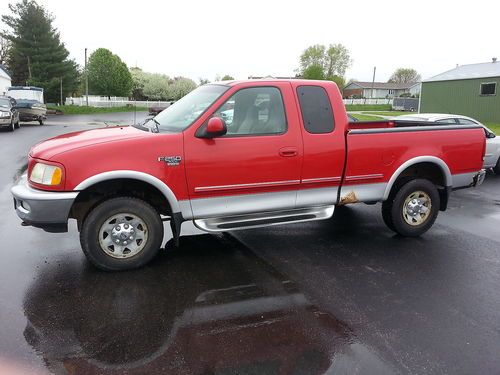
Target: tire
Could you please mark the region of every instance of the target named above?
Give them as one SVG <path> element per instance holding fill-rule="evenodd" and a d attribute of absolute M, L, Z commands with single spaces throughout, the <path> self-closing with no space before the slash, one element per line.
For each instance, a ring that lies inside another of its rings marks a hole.
<path fill-rule="evenodd" d="M 99 269 L 107 271 L 119 271 L 137 268 L 146 264 L 156 255 L 163 241 L 163 223 L 158 212 L 149 204 L 139 199 L 127 197 L 119 197 L 107 200 L 95 207 L 84 220 L 80 234 L 80 240 L 83 251 L 90 262 Z M 114 241 L 118 241 L 119 245 L 115 245 Z M 124 240 L 123 244 L 119 241 Z"/>
<path fill-rule="evenodd" d="M 38 122 L 39 122 L 40 125 L 44 125 L 44 119 L 43 118 L 39 118 Z"/>
<path fill-rule="evenodd" d="M 495 173 L 495 174 L 500 175 L 500 157 L 497 161 L 497 162 L 494 168 L 493 169 Z"/>
<path fill-rule="evenodd" d="M 15 124 L 15 128 L 18 129 L 20 128 L 20 123 L 19 118 Z"/>
<path fill-rule="evenodd" d="M 421 235 L 431 228 L 437 217 L 440 205 L 440 200 L 439 193 L 435 185 L 430 181 L 423 179 L 414 179 L 400 185 L 396 188 L 387 201 L 383 202 L 382 209 L 382 216 L 384 221 L 388 228 L 401 235 L 407 237 L 417 237 Z"/>
<path fill-rule="evenodd" d="M 12 118 L 10 125 L 8 128 L 8 131 L 12 132 L 14 131 L 16 127 L 15 126 L 14 119 Z"/>

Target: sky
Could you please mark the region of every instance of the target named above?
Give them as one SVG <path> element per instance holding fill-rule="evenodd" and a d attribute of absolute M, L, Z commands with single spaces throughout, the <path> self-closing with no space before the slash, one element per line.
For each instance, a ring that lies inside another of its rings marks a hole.
<path fill-rule="evenodd" d="M 170 76 L 185 76 L 193 79 L 206 78 L 213 81 L 217 75 L 230 75 L 240 80 L 252 76 L 293 76 L 299 64 L 299 58 L 304 49 L 315 44 L 341 43 L 347 47 L 353 60 L 345 78 L 370 82 L 376 65 L 376 81 L 387 81 L 396 68 L 407 67 L 416 69 L 424 79 L 454 68 L 458 65 L 491 61 L 493 57 L 500 57 L 499 31 L 497 22 L 500 6 L 497 2 L 479 0 L 467 2 L 441 0 L 427 1 L 363 1 L 359 0 L 327 1 L 220 0 L 200 1 L 187 0 L 175 1 L 86 0 L 82 1 L 60 0 L 37 0 L 54 15 L 54 22 L 72 58 L 79 64 L 84 65 L 84 49 L 88 47 L 89 52 L 101 47 L 107 48 L 119 56 L 129 66 L 137 66 L 146 71 L 166 74 Z M 8 0 L 0 0 L 0 14 L 8 13 Z"/>

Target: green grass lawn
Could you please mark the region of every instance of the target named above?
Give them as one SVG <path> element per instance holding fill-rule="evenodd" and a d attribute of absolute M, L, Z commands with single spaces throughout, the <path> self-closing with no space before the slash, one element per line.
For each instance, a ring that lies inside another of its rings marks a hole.
<path fill-rule="evenodd" d="M 125 106 L 119 107 L 99 107 L 64 105 L 65 106 L 50 107 L 46 108 L 49 109 L 61 111 L 65 114 L 83 114 L 106 113 L 125 112 L 144 111 L 148 109 L 144 107 Z"/>
<path fill-rule="evenodd" d="M 485 123 L 485 124 L 488 128 L 494 132 L 496 133 L 494 134 L 500 135 L 500 124 L 498 123 Z"/>
<path fill-rule="evenodd" d="M 390 111 L 391 109 L 391 105 L 389 104 L 374 105 L 354 104 L 349 104 L 345 106 L 347 111 Z"/>
<path fill-rule="evenodd" d="M 350 115 L 360 121 L 379 121 L 384 120 L 384 118 L 377 116 L 363 114 L 355 113 L 350 113 Z"/>
<path fill-rule="evenodd" d="M 399 116 L 403 115 L 414 114 L 414 112 L 400 111 L 371 111 L 367 112 L 363 111 L 363 114 L 373 115 L 388 116 Z"/>

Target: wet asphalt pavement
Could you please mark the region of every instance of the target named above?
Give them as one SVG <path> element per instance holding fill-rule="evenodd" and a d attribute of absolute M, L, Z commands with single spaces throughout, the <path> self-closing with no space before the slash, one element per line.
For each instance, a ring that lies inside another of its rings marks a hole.
<path fill-rule="evenodd" d="M 26 163 L 25 156 L 30 146 L 39 140 L 73 130 L 133 121 L 133 113 L 94 116 L 60 116 L 49 119 L 47 126 L 24 126 L 13 133 L 0 132 L 1 173 L 0 178 L 0 237 L 3 241 L 0 257 L 0 374 L 256 374 L 444 374 L 500 374 L 500 177 L 490 174 L 481 188 L 455 192 L 448 211 L 440 214 L 434 227 L 420 239 L 406 239 L 396 236 L 383 225 L 379 206 L 356 205 L 338 209 L 331 220 L 212 235 L 199 233 L 190 223 L 184 225 L 180 249 L 174 248 L 170 241 L 151 264 L 139 270 L 119 273 L 101 273 L 87 263 L 81 251 L 74 222 L 67 234 L 50 234 L 34 228 L 23 228 L 13 209 L 9 188 Z"/>

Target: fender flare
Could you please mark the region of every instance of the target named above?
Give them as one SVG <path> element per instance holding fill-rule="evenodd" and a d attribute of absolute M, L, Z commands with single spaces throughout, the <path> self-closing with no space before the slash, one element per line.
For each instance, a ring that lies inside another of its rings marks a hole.
<path fill-rule="evenodd" d="M 441 159 L 437 157 L 433 156 L 420 156 L 408 160 L 401 165 L 393 174 L 390 179 L 387 185 L 385 190 L 383 199 L 384 201 L 388 199 L 391 190 L 395 182 L 402 172 L 413 165 L 425 162 L 434 164 L 438 166 L 441 170 L 444 176 L 446 186 L 448 187 L 452 186 L 452 175 L 450 170 L 447 164 Z"/>
<path fill-rule="evenodd" d="M 139 180 L 147 183 L 158 189 L 166 198 L 172 210 L 172 213 L 176 213 L 181 212 L 179 202 L 171 189 L 162 181 L 156 177 L 146 173 L 132 170 L 118 170 L 114 171 L 110 171 L 97 174 L 86 179 L 77 185 L 74 189 L 76 191 L 81 191 L 100 182 L 123 178 Z"/>

